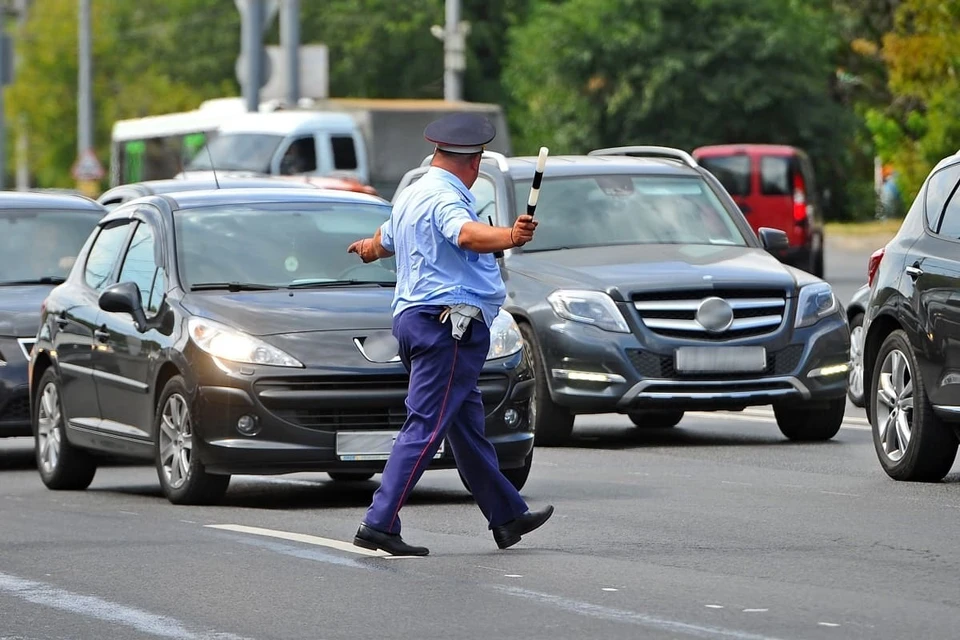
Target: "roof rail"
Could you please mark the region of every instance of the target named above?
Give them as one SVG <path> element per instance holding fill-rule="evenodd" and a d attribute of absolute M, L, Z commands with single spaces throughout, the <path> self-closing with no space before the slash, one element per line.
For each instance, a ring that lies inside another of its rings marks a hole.
<path fill-rule="evenodd" d="M 482 159 L 490 159 L 495 161 L 499 169 L 503 172 L 509 172 L 509 165 L 505 155 L 501 153 L 492 151 L 483 151 Z M 421 167 L 428 166 L 431 162 L 433 157 L 433 153 L 431 153 L 422 160 L 420 164 Z"/>
<path fill-rule="evenodd" d="M 668 147 L 656 146 L 623 146 L 621 147 L 616 147 L 593 150 L 588 153 L 589 156 L 606 156 L 617 155 L 637 157 L 656 157 L 672 159 L 679 161 L 689 167 L 694 168 L 698 167 L 696 160 L 688 153 L 682 150 Z"/>

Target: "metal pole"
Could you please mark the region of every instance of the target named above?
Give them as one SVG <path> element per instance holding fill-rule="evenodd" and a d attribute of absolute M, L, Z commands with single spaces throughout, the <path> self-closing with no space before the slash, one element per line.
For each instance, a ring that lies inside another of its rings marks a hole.
<path fill-rule="evenodd" d="M 446 0 L 445 6 L 446 12 L 444 42 L 445 47 L 444 98 L 449 101 L 457 101 L 461 99 L 462 92 L 461 87 L 461 73 L 463 50 L 463 37 L 459 30 L 460 16 L 460 0 Z"/>
<path fill-rule="evenodd" d="M 5 95 L 5 87 L 3 81 L 0 81 L 0 190 L 6 189 L 6 175 L 7 153 L 6 136 Z M 9 61 L 4 58 L 7 53 L 5 49 L 6 29 L 6 14 L 7 8 L 5 4 L 0 7 L 0 71 L 9 65 Z"/>
<path fill-rule="evenodd" d="M 284 66 L 286 93 L 286 101 L 292 107 L 296 106 L 300 97 L 300 88 L 299 84 L 300 68 L 299 50 L 300 38 L 300 0 L 284 0 L 280 10 L 280 36 L 282 47 L 284 51 Z"/>
<path fill-rule="evenodd" d="M 264 71 L 262 63 L 263 57 L 263 27 L 265 8 L 263 0 L 246 0 L 245 11 L 242 22 L 242 48 L 245 59 L 246 73 L 246 81 L 243 87 L 243 94 L 247 112 L 255 112 L 259 110 L 260 94 Z"/>
<path fill-rule="evenodd" d="M 16 165 L 16 187 L 18 191 L 28 191 L 30 186 L 29 161 L 29 147 L 26 114 L 21 111 L 17 118 Z M 21 39 L 24 35 L 27 21 L 27 10 L 28 0 L 18 0 L 17 7 L 18 14 L 17 19 L 18 34 Z M 20 55 L 14 55 L 19 69 Z"/>
<path fill-rule="evenodd" d="M 78 157 L 82 157 L 83 154 L 92 148 L 92 42 L 91 19 L 91 0 L 79 0 L 79 67 L 78 90 Z"/>

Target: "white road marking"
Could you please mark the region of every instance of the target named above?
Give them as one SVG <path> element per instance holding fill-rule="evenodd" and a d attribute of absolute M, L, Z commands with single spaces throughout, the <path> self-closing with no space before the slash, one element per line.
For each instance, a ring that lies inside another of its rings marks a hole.
<path fill-rule="evenodd" d="M 519 574 L 504 574 L 504 577 L 513 578 L 522 578 L 523 576 Z"/>
<path fill-rule="evenodd" d="M 237 532 L 276 538 L 335 549 L 341 551 L 367 556 L 378 557 L 386 557 L 390 555 L 383 551 L 374 551 L 361 548 L 347 542 L 312 535 L 233 524 L 203 525 L 208 528 Z"/>
<path fill-rule="evenodd" d="M 749 608 L 741 610 L 746 613 L 765 612 L 769 612 L 769 609 L 765 608 Z"/>
<path fill-rule="evenodd" d="M 184 623 L 172 617 L 159 615 L 92 596 L 74 593 L 48 584 L 24 579 L 0 572 L 0 590 L 32 603 L 91 618 L 128 627 L 149 635 L 180 640 L 248 640 L 239 635 L 210 631 L 194 632 L 185 627 Z"/>
<path fill-rule="evenodd" d="M 749 412 L 745 410 L 741 412 L 688 412 L 688 416 L 699 418 L 753 422 L 768 424 L 776 422 L 775 416 L 772 412 L 763 412 L 757 411 Z M 842 428 L 861 431 L 871 431 L 872 428 L 866 419 L 857 417 L 848 417 L 843 420 Z"/>
<path fill-rule="evenodd" d="M 631 611 L 618 609 L 570 599 L 560 596 L 513 587 L 498 585 L 490 585 L 494 589 L 505 594 L 534 601 L 546 605 L 552 606 L 570 613 L 616 622 L 639 625 L 654 629 L 704 638 L 731 638 L 737 640 L 778 640 L 773 637 L 737 630 L 688 623 Z"/>
<path fill-rule="evenodd" d="M 721 605 L 711 604 L 706 604 L 705 606 L 706 608 L 717 609 L 722 609 L 725 607 Z"/>
<path fill-rule="evenodd" d="M 616 588 L 604 587 L 606 588 L 602 588 L 602 591 L 609 592 L 616 592 L 619 590 Z"/>
<path fill-rule="evenodd" d="M 835 492 L 831 491 L 821 490 L 821 493 L 829 495 L 843 496 L 848 497 L 862 497 L 857 494 L 846 493 L 842 492 Z"/>
<path fill-rule="evenodd" d="M 730 481 L 722 480 L 721 482 L 722 484 L 726 484 L 742 486 L 753 486 L 752 483 L 741 482 L 735 481 Z"/>
<path fill-rule="evenodd" d="M 839 627 L 840 625 L 835 623 L 825 622 L 818 622 L 819 627 L 820 626 L 831 627 Z"/>

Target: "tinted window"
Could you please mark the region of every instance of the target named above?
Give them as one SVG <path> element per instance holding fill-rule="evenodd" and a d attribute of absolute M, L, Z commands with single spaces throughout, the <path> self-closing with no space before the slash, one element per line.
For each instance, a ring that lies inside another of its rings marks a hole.
<path fill-rule="evenodd" d="M 211 166 L 210 159 L 212 155 L 215 170 L 246 171 L 261 173 L 269 173 L 272 160 L 284 137 L 278 135 L 237 133 L 239 134 L 219 134 L 206 145 L 207 151 L 198 151 L 187 166 L 187 170 L 198 171 L 210 170 Z"/>
<path fill-rule="evenodd" d="M 791 158 L 783 156 L 762 156 L 760 160 L 760 171 L 761 191 L 763 195 L 793 196 Z"/>
<path fill-rule="evenodd" d="M 76 257 L 95 228 L 103 213 L 92 211 L 61 210 L 0 210 L 0 282 L 29 281 L 47 277 L 62 278 L 68 275 Z"/>
<path fill-rule="evenodd" d="M 333 152 L 334 168 L 340 170 L 349 170 L 356 169 L 358 165 L 353 137 L 347 136 L 332 136 L 331 141 Z"/>
<path fill-rule="evenodd" d="M 116 263 L 118 257 L 129 230 L 129 224 L 127 222 L 102 229 L 95 240 L 88 256 L 85 268 L 85 280 L 88 286 L 98 290 L 105 288 L 109 283 L 113 267 Z"/>
<path fill-rule="evenodd" d="M 713 157 L 702 158 L 697 162 L 714 175 L 731 195 L 740 196 L 750 195 L 751 161 L 747 155 L 735 155 L 737 156 Z"/>
<path fill-rule="evenodd" d="M 552 250 L 568 247 L 603 246 L 627 244 L 703 244 L 744 246 L 746 241 L 730 215 L 701 178 L 680 178 L 657 176 L 607 175 L 551 178 L 545 176 L 541 188 L 536 215 L 540 222 L 533 241 L 525 246 L 526 251 Z M 525 212 L 531 181 L 517 181 L 515 189 L 517 216 Z"/>
<path fill-rule="evenodd" d="M 156 313 L 162 300 L 163 294 L 162 281 L 158 283 L 158 273 L 159 269 L 155 259 L 155 237 L 152 229 L 149 225 L 140 223 L 132 239 L 123 262 L 118 281 L 123 282 L 131 281 L 137 284 L 140 291 L 144 309 L 148 316 Z"/>
<path fill-rule="evenodd" d="M 929 228 L 936 233 L 940 215 L 948 198 L 960 179 L 960 165 L 953 165 L 937 172 L 929 179 L 925 196 L 925 212 Z"/>
<path fill-rule="evenodd" d="M 306 283 L 348 279 L 376 282 L 395 282 L 395 262 L 392 258 L 363 265 L 355 254 L 347 254 L 347 247 L 356 240 L 372 236 L 389 215 L 390 205 L 331 203 L 240 204 L 180 210 L 174 215 L 180 277 L 187 288 L 200 283 L 235 282 L 284 286 L 300 282 Z M 221 250 L 210 251 L 211 246 Z"/>
<path fill-rule="evenodd" d="M 960 240 L 960 192 L 955 192 L 947 204 L 940 224 L 939 235 L 955 240 Z"/>
<path fill-rule="evenodd" d="M 496 199 L 495 186 L 492 181 L 484 177 L 478 177 L 471 190 L 476 199 L 475 211 L 482 222 L 487 222 L 487 215 L 496 218 L 495 203 Z"/>
<path fill-rule="evenodd" d="M 280 173 L 283 175 L 294 175 L 317 171 L 315 140 L 312 136 L 297 139 L 292 142 L 282 157 L 280 164 Z"/>

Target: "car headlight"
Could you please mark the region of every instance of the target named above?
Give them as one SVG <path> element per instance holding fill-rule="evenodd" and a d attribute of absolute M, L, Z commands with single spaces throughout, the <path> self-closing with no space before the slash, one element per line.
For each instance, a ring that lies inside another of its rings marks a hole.
<path fill-rule="evenodd" d="M 834 313 L 840 308 L 830 285 L 824 282 L 805 286 L 800 289 L 796 324 L 798 328 L 812 325 L 825 317 Z"/>
<path fill-rule="evenodd" d="M 547 296 L 548 301 L 557 315 L 563 318 L 574 321 L 593 325 L 605 330 L 613 332 L 630 333 L 629 327 L 613 301 L 608 295 L 602 292 L 585 290 L 557 290 Z"/>
<path fill-rule="evenodd" d="M 212 320 L 201 318 L 191 318 L 188 323 L 190 337 L 198 347 L 215 358 L 240 363 L 285 367 L 304 367 L 301 363 L 283 351 L 259 339 Z"/>
<path fill-rule="evenodd" d="M 486 358 L 491 359 L 506 357 L 519 352 L 523 347 L 523 339 L 519 327 L 511 314 L 501 309 L 491 325 L 490 332 L 490 346 Z"/>

